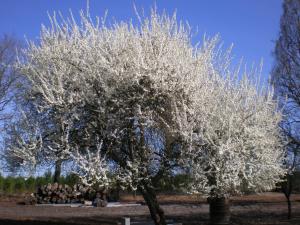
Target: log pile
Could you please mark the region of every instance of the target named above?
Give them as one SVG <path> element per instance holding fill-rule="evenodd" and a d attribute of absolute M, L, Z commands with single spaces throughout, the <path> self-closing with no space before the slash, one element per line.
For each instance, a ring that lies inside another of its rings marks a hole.
<path fill-rule="evenodd" d="M 65 184 L 64 185 L 56 183 L 50 184 L 49 182 L 49 184 L 39 187 L 34 195 L 38 204 L 61 204 L 76 203 L 80 203 L 85 204 L 83 203 L 87 200 L 93 201 L 96 197 L 96 191 L 89 187 L 87 187 L 81 184 L 76 184 L 72 187 L 69 186 Z M 106 200 L 103 194 L 101 194 L 101 195 L 103 199 L 101 200 Z"/>

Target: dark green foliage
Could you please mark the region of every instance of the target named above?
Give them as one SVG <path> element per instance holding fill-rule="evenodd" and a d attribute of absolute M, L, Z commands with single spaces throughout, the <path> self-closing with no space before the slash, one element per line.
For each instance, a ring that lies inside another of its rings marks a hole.
<path fill-rule="evenodd" d="M 36 177 L 35 179 L 35 183 L 37 187 L 47 184 L 47 182 L 45 178 L 46 177 Z"/>
<path fill-rule="evenodd" d="M 4 177 L 2 177 L 1 173 L 0 175 L 0 195 L 3 191 Z"/>
<path fill-rule="evenodd" d="M 37 187 L 48 184 L 48 183 L 52 183 L 53 179 L 51 172 L 47 172 L 42 176 L 34 177 L 30 177 L 26 179 L 22 177 L 13 177 L 9 176 L 4 178 L 0 173 L 0 194 L 10 194 L 27 193 L 31 193 L 36 191 Z M 189 176 L 185 174 L 178 174 L 171 176 L 163 178 L 165 179 L 160 179 L 156 185 L 158 188 L 157 192 L 170 193 L 180 193 L 185 191 L 185 188 L 187 188 L 189 183 Z M 65 176 L 61 176 L 59 180 L 61 184 L 66 184 L 72 186 L 75 184 L 80 183 L 80 178 L 75 174 L 71 173 Z M 296 171 L 292 176 L 293 184 L 293 192 L 298 193 L 300 192 L 300 172 Z M 280 191 L 279 187 L 276 191 Z"/>
<path fill-rule="evenodd" d="M 48 183 L 52 183 L 52 179 L 53 180 L 51 171 L 47 171 L 43 176 L 36 177 L 35 180 L 36 187 L 38 187 L 48 184 Z"/>
<path fill-rule="evenodd" d="M 49 169 L 46 173 L 45 171 L 44 178 L 46 183 L 52 183 L 53 178 L 52 175 L 51 171 Z"/>
<path fill-rule="evenodd" d="M 175 174 L 177 175 L 167 176 L 166 176 L 159 180 L 155 185 L 158 189 L 157 191 L 159 192 L 168 193 L 185 193 L 187 188 L 189 184 L 189 179 L 190 179 L 189 175 L 185 174 Z"/>
<path fill-rule="evenodd" d="M 31 193 L 35 192 L 38 187 L 45 185 L 49 183 L 53 183 L 53 177 L 52 173 L 49 171 L 42 176 L 32 177 L 32 176 L 26 179 L 27 178 L 21 177 L 11 177 L 13 176 L 4 177 L 0 175 L 0 194 L 14 194 L 27 193 Z M 79 177 L 76 175 L 71 173 L 65 176 L 61 176 L 59 179 L 59 183 L 64 184 L 68 184 L 66 185 L 72 186 L 75 184 L 80 182 Z"/>
<path fill-rule="evenodd" d="M 78 176 L 79 175 L 73 174 L 75 173 L 71 173 L 67 175 L 64 180 L 64 184 L 68 184 L 69 186 L 73 186 L 75 184 L 80 182 L 80 180 Z"/>
<path fill-rule="evenodd" d="M 22 177 L 17 177 L 12 179 L 14 179 L 13 185 L 14 183 L 13 191 L 14 189 L 14 193 L 23 193 L 25 190 L 25 179 Z"/>
<path fill-rule="evenodd" d="M 36 179 L 33 177 L 29 177 L 29 178 L 25 180 L 25 190 L 29 192 L 34 192 L 36 189 Z"/>
<path fill-rule="evenodd" d="M 0 175 L 0 193 L 7 194 L 34 193 L 38 187 L 45 185 L 49 183 L 53 183 L 53 174 L 49 171 L 42 176 L 32 177 L 27 178 L 19 177 L 11 177 L 13 176 L 4 177 Z M 189 176 L 185 174 L 175 174 L 177 175 L 167 176 L 160 180 L 156 183 L 156 187 L 158 187 L 157 191 L 164 193 L 183 193 L 187 187 L 189 183 Z M 59 178 L 60 184 L 66 184 L 70 186 L 75 186 L 73 185 L 81 182 L 77 174 L 70 173 L 65 176 L 62 176 Z M 118 187 L 112 187 L 112 192 L 116 191 Z M 300 181 L 300 173 L 298 173 L 296 180 L 298 179 Z M 297 183 L 298 190 L 300 190 L 300 182 Z M 117 192 L 111 195 L 117 194 Z M 295 188 L 296 191 L 296 185 Z"/>
<path fill-rule="evenodd" d="M 7 194 L 13 194 L 14 190 L 15 180 L 15 178 L 8 176 L 10 177 L 6 177 L 4 180 L 3 185 L 3 192 Z"/>

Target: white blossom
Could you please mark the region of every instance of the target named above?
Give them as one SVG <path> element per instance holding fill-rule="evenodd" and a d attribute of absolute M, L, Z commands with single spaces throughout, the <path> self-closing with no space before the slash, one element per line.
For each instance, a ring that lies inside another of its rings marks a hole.
<path fill-rule="evenodd" d="M 277 102 L 273 98 L 273 91 L 262 87 L 260 91 L 260 82 L 255 82 L 248 74 L 244 74 L 242 78 L 238 78 L 235 74 L 225 70 L 219 71 L 215 70 L 205 85 L 201 82 L 199 86 L 199 91 L 194 100 L 192 121 L 190 128 L 194 134 L 191 137 L 192 144 L 189 150 L 192 163 L 192 172 L 194 179 L 192 186 L 193 191 L 200 192 L 213 196 L 227 196 L 249 192 L 259 192 L 272 189 L 282 178 L 285 172 L 283 165 L 284 155 L 283 140 L 278 125 L 281 120 L 281 113 L 277 106 Z"/>
<path fill-rule="evenodd" d="M 26 172 L 33 173 L 36 167 L 40 162 L 40 158 L 41 150 L 43 142 L 39 128 L 39 124 L 29 120 L 24 112 L 22 112 L 18 122 L 18 126 L 13 122 L 8 126 L 6 128 L 8 135 L 4 139 L 5 148 L 4 157 L 10 165 L 17 168 L 10 168 L 13 170 L 22 167 Z"/>
<path fill-rule="evenodd" d="M 90 117 L 89 126 L 108 141 L 106 152 L 113 155 L 119 167 L 119 177 L 121 181 L 134 187 L 149 181 L 164 164 L 172 164 L 169 152 L 174 144 L 180 145 L 188 161 L 193 177 L 192 190 L 220 196 L 240 193 L 244 190 L 260 191 L 272 188 L 284 173 L 281 165 L 283 157 L 281 139 L 277 126 L 281 117 L 272 98 L 272 92 L 267 90 L 258 91 L 259 85 L 252 82 L 247 74 L 240 80 L 237 72 L 232 74 L 230 70 L 230 50 L 224 53 L 217 48 L 218 38 L 204 39 L 202 44 L 192 45 L 190 28 L 187 24 L 177 22 L 176 15 L 170 17 L 165 14 L 160 15 L 153 9 L 150 17 L 141 19 L 139 25 L 123 22 L 116 22 L 110 26 L 106 25 L 104 19 L 93 20 L 82 12 L 79 24 L 72 15 L 66 19 L 54 15 L 50 18 L 51 26 L 42 28 L 39 45 L 31 41 L 29 49 L 25 51 L 26 58 L 25 63 L 19 62 L 20 71 L 31 81 L 33 95 L 41 112 L 51 108 L 56 110 L 68 127 L 72 127 L 81 115 L 87 113 Z M 106 183 L 106 164 L 99 151 L 94 155 L 87 150 L 86 155 L 80 155 L 77 147 L 64 148 L 74 157 L 83 171 L 83 178 L 87 184 L 98 179 Z M 151 130 L 154 138 L 149 135 Z M 156 141 L 161 144 L 155 146 Z"/>
<path fill-rule="evenodd" d="M 85 148 L 83 153 L 80 153 L 78 146 L 74 152 L 75 153 L 71 153 L 71 157 L 75 162 L 78 169 L 77 176 L 78 174 L 80 178 L 83 183 L 88 186 L 92 186 L 98 189 L 103 189 L 108 188 L 109 184 L 110 184 L 110 180 L 108 176 L 109 166 L 108 168 L 106 157 L 101 155 L 102 142 L 98 142 L 100 143 L 97 143 L 96 150 L 92 150 L 88 148 Z"/>

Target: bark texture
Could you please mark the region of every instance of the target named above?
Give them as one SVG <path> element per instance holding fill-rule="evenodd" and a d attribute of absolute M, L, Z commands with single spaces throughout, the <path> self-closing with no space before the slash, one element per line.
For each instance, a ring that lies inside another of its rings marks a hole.
<path fill-rule="evenodd" d="M 53 182 L 55 183 L 59 183 L 60 179 L 61 172 L 62 162 L 63 161 L 59 160 L 55 162 L 55 169 L 53 178 Z"/>
<path fill-rule="evenodd" d="M 210 224 L 211 225 L 225 225 L 230 224 L 230 206 L 229 199 L 224 197 L 218 197 L 220 198 L 215 197 L 217 198 L 209 198 L 208 200 L 209 204 Z"/>
<path fill-rule="evenodd" d="M 290 197 L 291 197 L 291 195 L 293 188 L 293 179 L 292 175 L 288 174 L 287 175 L 286 180 L 282 185 L 282 190 L 286 198 L 288 209 L 288 216 L 287 214 L 288 219 L 291 219 L 292 213 L 292 209 L 291 205 L 292 205 Z"/>
<path fill-rule="evenodd" d="M 147 185 L 143 185 L 143 186 L 139 188 L 140 192 L 141 192 L 146 203 L 149 209 L 151 217 L 156 225 L 167 225 L 165 218 L 164 212 L 162 208 L 159 205 L 155 191 L 152 186 Z"/>

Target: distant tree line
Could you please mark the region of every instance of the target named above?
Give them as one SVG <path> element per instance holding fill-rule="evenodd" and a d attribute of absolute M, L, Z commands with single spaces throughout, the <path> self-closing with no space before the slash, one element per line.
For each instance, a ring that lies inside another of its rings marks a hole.
<path fill-rule="evenodd" d="M 0 194 L 4 195 L 11 194 L 31 193 L 35 193 L 38 187 L 40 187 L 49 183 L 53 183 L 53 175 L 51 172 L 47 172 L 42 176 L 37 176 L 33 177 L 33 176 L 25 178 L 22 176 L 5 176 L 0 175 Z M 71 186 L 78 183 L 79 182 L 79 178 L 77 175 L 73 174 L 69 174 L 65 176 L 60 176 L 59 181 L 59 183 L 64 184 Z"/>
<path fill-rule="evenodd" d="M 53 176 L 54 174 L 49 171 L 41 176 L 33 176 L 25 178 L 24 176 L 4 176 L 0 175 L 0 195 L 16 195 L 24 193 L 28 193 L 27 194 L 36 192 L 37 188 L 50 183 L 53 183 Z M 180 193 L 185 194 L 186 192 L 186 187 L 189 182 L 189 177 L 185 175 L 180 174 L 169 178 L 165 180 L 157 185 L 157 192 L 167 194 L 176 194 Z M 64 176 L 60 176 L 59 181 L 60 184 L 66 184 L 72 187 L 74 185 L 80 182 L 80 178 L 75 174 L 70 173 Z M 292 175 L 295 182 L 293 191 L 296 193 L 300 193 L 300 172 L 298 171 Z M 278 184 L 276 189 L 273 189 L 278 192 L 281 192 L 280 184 Z M 127 193 L 132 193 L 129 189 Z"/>

